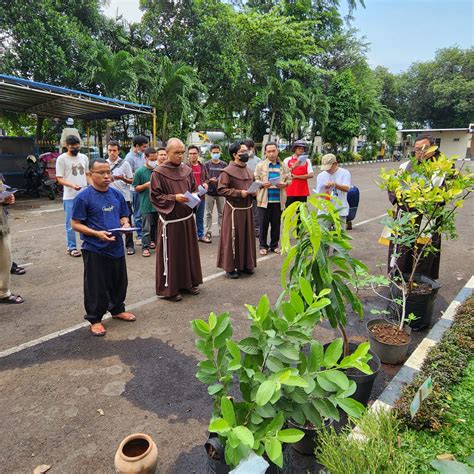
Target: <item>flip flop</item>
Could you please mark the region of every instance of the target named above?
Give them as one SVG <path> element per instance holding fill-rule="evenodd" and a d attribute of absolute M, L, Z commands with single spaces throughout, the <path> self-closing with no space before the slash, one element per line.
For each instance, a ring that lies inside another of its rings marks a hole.
<path fill-rule="evenodd" d="M 148 249 L 144 249 L 142 252 L 142 256 L 145 257 L 150 257 L 151 255 L 150 251 Z"/>
<path fill-rule="evenodd" d="M 150 245 L 150 249 L 155 249 L 156 247 L 156 246 L 155 242 L 151 242 Z"/>
<path fill-rule="evenodd" d="M 260 255 L 266 255 L 268 254 L 268 250 L 263 248 L 259 250 Z"/>
<path fill-rule="evenodd" d="M 135 249 L 130 247 L 131 248 L 127 248 L 127 255 L 134 255 L 135 253 Z"/>
<path fill-rule="evenodd" d="M 16 275 L 23 275 L 27 272 L 26 271 L 23 267 L 17 266 L 14 267 L 13 266 L 10 272 L 10 273 Z"/>
<path fill-rule="evenodd" d="M 3 298 L 0 299 L 0 304 L 20 304 L 24 302 L 24 300 L 20 295 L 10 294 L 10 296 Z"/>
<path fill-rule="evenodd" d="M 129 312 L 123 312 L 116 315 L 112 315 L 112 318 L 115 319 L 119 319 L 124 321 L 131 322 L 135 321 L 136 319 L 135 315 Z"/>
<path fill-rule="evenodd" d="M 100 323 L 95 323 L 90 326 L 90 331 L 92 335 L 92 336 L 99 337 L 105 336 L 106 332 L 106 330 L 104 326 Z"/>
<path fill-rule="evenodd" d="M 70 249 L 69 251 L 68 249 L 68 253 L 71 257 L 78 258 L 76 257 L 81 257 L 81 252 L 76 249 Z"/>
<path fill-rule="evenodd" d="M 271 249 L 270 251 L 276 254 L 280 254 L 281 252 L 282 251 L 278 248 L 274 248 L 276 249 Z"/>

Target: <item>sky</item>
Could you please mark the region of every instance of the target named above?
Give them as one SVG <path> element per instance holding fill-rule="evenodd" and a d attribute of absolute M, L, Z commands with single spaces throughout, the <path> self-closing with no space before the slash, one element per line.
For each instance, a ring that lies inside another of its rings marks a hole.
<path fill-rule="evenodd" d="M 408 68 L 413 62 L 432 60 L 437 49 L 457 45 L 464 49 L 474 45 L 474 0 L 365 0 L 365 9 L 359 6 L 354 14 L 353 24 L 370 44 L 368 55 L 369 64 L 373 67 L 380 65 L 387 67 L 392 73 L 397 73 Z M 138 22 L 141 18 L 137 0 L 110 0 L 110 5 L 103 10 L 107 16 L 114 17 L 117 11 L 129 22 Z M 340 0 L 343 13 L 347 12 L 345 0 Z"/>

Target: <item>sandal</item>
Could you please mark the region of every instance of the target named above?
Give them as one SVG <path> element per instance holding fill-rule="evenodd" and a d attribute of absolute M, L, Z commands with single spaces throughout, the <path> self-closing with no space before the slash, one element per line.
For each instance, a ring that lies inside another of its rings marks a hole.
<path fill-rule="evenodd" d="M 162 296 L 158 295 L 158 298 L 170 301 L 177 302 L 178 302 L 182 300 L 182 295 L 179 293 L 173 296 Z"/>
<path fill-rule="evenodd" d="M 131 322 L 135 321 L 136 319 L 135 315 L 129 312 L 123 312 L 112 316 L 113 319 L 119 319 L 124 321 Z"/>
<path fill-rule="evenodd" d="M 106 330 L 104 326 L 100 323 L 95 323 L 90 326 L 90 331 L 92 335 L 92 336 L 99 337 L 105 336 L 106 332 Z"/>
<path fill-rule="evenodd" d="M 281 254 L 281 250 L 278 248 L 273 248 L 275 249 L 270 249 L 270 251 L 276 254 Z"/>
<path fill-rule="evenodd" d="M 24 275 L 26 272 L 26 270 L 22 267 L 15 264 L 13 264 L 11 268 L 10 273 L 16 275 Z"/>
<path fill-rule="evenodd" d="M 133 247 L 129 247 L 128 249 L 127 247 L 127 255 L 134 255 L 135 253 L 135 249 Z"/>
<path fill-rule="evenodd" d="M 259 250 L 260 255 L 263 255 L 264 256 L 268 254 L 268 250 L 264 248 L 263 248 Z"/>
<path fill-rule="evenodd" d="M 76 249 L 70 249 L 69 251 L 68 249 L 68 254 L 73 257 L 78 258 L 76 257 L 81 257 L 81 252 Z"/>
<path fill-rule="evenodd" d="M 151 255 L 150 251 L 148 249 L 144 249 L 142 252 L 142 256 L 145 257 L 150 257 Z"/>
<path fill-rule="evenodd" d="M 155 249 L 156 247 L 156 246 L 155 242 L 151 242 L 150 245 L 150 249 Z"/>
<path fill-rule="evenodd" d="M 24 300 L 20 295 L 10 294 L 10 296 L 3 298 L 0 299 L 0 303 L 3 304 L 20 304 L 24 302 Z"/>

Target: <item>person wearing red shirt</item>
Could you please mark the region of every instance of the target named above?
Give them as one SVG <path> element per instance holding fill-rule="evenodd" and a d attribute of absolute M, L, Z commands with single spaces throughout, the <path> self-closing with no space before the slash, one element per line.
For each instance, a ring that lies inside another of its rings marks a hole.
<path fill-rule="evenodd" d="M 305 142 L 301 140 L 298 140 L 293 143 L 292 149 L 294 153 L 291 157 L 285 159 L 284 163 L 290 170 L 292 177 L 292 182 L 286 189 L 287 198 L 286 203 L 286 207 L 296 201 L 305 202 L 310 194 L 308 182 L 314 175 L 313 169 L 309 158 L 302 164 L 299 157 L 307 152 L 307 146 Z"/>

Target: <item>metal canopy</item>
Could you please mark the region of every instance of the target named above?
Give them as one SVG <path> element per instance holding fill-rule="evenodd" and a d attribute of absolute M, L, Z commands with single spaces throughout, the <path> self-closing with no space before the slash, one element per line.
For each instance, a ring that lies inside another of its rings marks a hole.
<path fill-rule="evenodd" d="M 46 116 L 62 118 L 67 117 L 88 120 L 115 118 L 128 114 L 142 114 L 155 115 L 152 106 L 143 105 L 106 97 L 85 92 L 28 80 L 11 76 L 0 74 L 0 109 L 15 112 L 36 114 L 40 116 Z"/>

